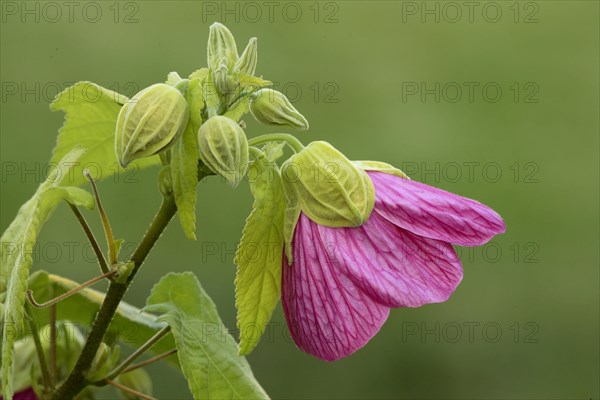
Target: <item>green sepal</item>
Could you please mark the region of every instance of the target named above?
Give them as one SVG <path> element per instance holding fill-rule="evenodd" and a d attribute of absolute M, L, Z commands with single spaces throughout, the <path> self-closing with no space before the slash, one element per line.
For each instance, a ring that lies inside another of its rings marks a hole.
<path fill-rule="evenodd" d="M 226 67 L 230 72 L 238 59 L 237 46 L 233 35 L 223 24 L 216 22 L 210 26 L 207 50 L 207 60 L 209 67 L 214 70 L 218 68 L 220 63 L 225 59 Z"/>
<path fill-rule="evenodd" d="M 210 118 L 201 126 L 198 132 L 198 140 L 199 154 L 201 161 L 214 172 L 225 178 L 228 183 L 235 187 L 237 187 L 246 174 L 248 168 L 249 156 L 249 151 L 247 139 L 243 130 L 236 121 L 226 117 L 217 115 Z"/>
<path fill-rule="evenodd" d="M 253 93 L 250 99 L 250 111 L 253 116 L 258 122 L 271 126 L 288 127 L 301 130 L 305 130 L 309 129 L 309 125 L 306 119 L 291 103 L 283 93 L 269 88 L 261 88 Z"/>
<path fill-rule="evenodd" d="M 283 228 L 285 245 L 285 251 L 289 266 L 293 265 L 293 239 L 295 228 L 300 217 L 301 209 L 297 203 L 292 205 L 288 205 L 285 211 Z"/>
<path fill-rule="evenodd" d="M 125 167 L 133 160 L 150 157 L 168 149 L 180 138 L 188 122 L 189 116 L 189 107 L 184 95 L 188 81 L 183 79 L 177 83 L 175 87 L 160 83 L 149 86 L 138 93 L 121 108 L 117 119 L 115 133 L 115 151 L 120 165 Z"/>
<path fill-rule="evenodd" d="M 178 82 L 182 80 L 182 79 L 178 73 L 174 71 L 168 74 L 167 79 L 164 83 L 171 86 L 175 86 Z"/>
<path fill-rule="evenodd" d="M 377 171 L 382 172 L 400 177 L 406 179 L 410 179 L 404 172 L 397 168 L 389 164 L 383 162 L 375 161 L 352 161 L 356 166 L 365 171 Z"/>
<path fill-rule="evenodd" d="M 249 40 L 249 42 L 242 54 L 235 64 L 233 71 L 243 73 L 249 75 L 254 75 L 256 69 L 257 63 L 257 38 L 254 37 Z"/>
<path fill-rule="evenodd" d="M 357 167 L 340 152 L 328 143 L 319 141 L 310 143 L 307 147 L 282 164 L 282 173 L 284 188 L 289 204 L 293 205 L 298 204 L 304 214 L 317 223 L 321 225 L 333 227 L 357 227 L 367 221 L 374 207 L 375 195 L 375 189 L 367 173 Z"/>

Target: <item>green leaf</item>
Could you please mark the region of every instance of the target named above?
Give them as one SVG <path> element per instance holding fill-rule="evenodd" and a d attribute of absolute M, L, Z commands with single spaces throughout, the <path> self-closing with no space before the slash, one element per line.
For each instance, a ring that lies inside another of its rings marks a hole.
<path fill-rule="evenodd" d="M 83 168 L 88 168 L 97 180 L 109 177 L 114 174 L 123 174 L 125 170 L 119 166 L 115 153 L 114 142 L 117 117 L 122 106 L 129 98 L 90 82 L 79 82 L 60 93 L 50 105 L 51 110 L 56 111 L 61 110 L 66 113 L 65 121 L 59 132 L 57 143 L 53 151 L 51 162 L 55 163 L 76 146 L 82 146 L 89 150 L 74 168 L 74 172 L 66 184 L 77 186 L 86 182 L 82 174 Z M 160 164 L 158 156 L 138 160 L 127 168 L 127 170 Z"/>
<path fill-rule="evenodd" d="M 277 165 L 266 156 L 252 162 L 248 172 L 252 193 L 255 199 L 253 209 L 247 220 L 235 258 L 238 268 L 235 282 L 236 288 L 237 323 L 240 333 L 240 354 L 244 355 L 250 353 L 260 339 L 280 298 L 282 258 L 284 242 L 282 230 L 285 205 L 281 179 Z M 274 149 L 270 149 L 268 155 L 277 157 L 278 152 Z"/>
<path fill-rule="evenodd" d="M 238 355 L 238 346 L 219 318 L 215 305 L 205 292 L 194 274 L 188 273 L 171 273 L 163 277 L 153 289 L 147 301 L 146 311 L 163 313 L 158 319 L 169 323 L 178 351 L 180 365 L 195 399 L 261 399 L 269 398 L 255 378 L 245 358 Z"/>
<path fill-rule="evenodd" d="M 3 331 L 1 378 L 2 385 L 4 389 L 4 396 L 7 400 L 12 399 L 13 349 L 16 330 L 21 330 L 23 326 L 24 312 L 24 303 L 27 286 L 27 280 L 32 262 L 32 250 L 41 229 L 51 212 L 62 199 L 74 204 L 88 208 L 93 208 L 94 201 L 92 195 L 80 188 L 59 186 L 71 175 L 71 171 L 85 153 L 84 149 L 75 149 L 64 156 L 57 165 L 53 168 L 46 181 L 42 183 L 32 198 L 23 205 L 14 220 L 0 239 L 0 292 L 6 292 L 3 310 Z"/>
<path fill-rule="evenodd" d="M 187 93 L 187 100 L 190 107 L 190 118 L 183 134 L 182 138 L 175 143 L 171 151 L 171 169 L 172 185 L 178 211 L 180 222 L 187 237 L 192 240 L 196 240 L 195 230 L 196 214 L 195 216 L 196 202 L 196 192 L 198 181 L 198 170 L 199 154 L 197 133 L 202 121 L 201 114 L 204 104 L 201 79 L 195 78 L 190 81 Z"/>

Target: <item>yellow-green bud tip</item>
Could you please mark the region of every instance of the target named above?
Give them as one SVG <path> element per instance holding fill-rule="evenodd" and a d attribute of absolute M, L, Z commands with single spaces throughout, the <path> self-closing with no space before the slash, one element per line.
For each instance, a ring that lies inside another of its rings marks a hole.
<path fill-rule="evenodd" d="M 284 126 L 306 131 L 309 127 L 308 120 L 294 107 L 283 93 L 269 88 L 257 90 L 252 96 L 250 104 L 250 111 L 256 120 L 266 125 L 279 126 Z"/>

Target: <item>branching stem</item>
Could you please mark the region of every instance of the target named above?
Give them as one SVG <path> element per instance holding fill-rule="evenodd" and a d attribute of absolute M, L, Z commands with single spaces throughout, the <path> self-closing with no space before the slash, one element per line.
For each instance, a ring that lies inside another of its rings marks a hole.
<path fill-rule="evenodd" d="M 154 363 L 170 356 L 176 353 L 177 353 L 177 349 L 172 349 L 172 350 L 165 352 L 138 363 L 132 365 L 126 368 L 122 373 L 130 372 L 131 371 Z"/>
<path fill-rule="evenodd" d="M 133 353 L 107 375 L 106 380 L 114 379 L 130 366 L 133 362 L 141 356 L 163 337 L 170 332 L 170 326 L 165 326 L 141 346 Z"/>
<path fill-rule="evenodd" d="M 53 393 L 52 400 L 65 400 L 74 398 L 89 383 L 85 377 L 85 372 L 89 370 L 90 366 L 114 315 L 130 283 L 163 231 L 177 211 L 174 198 L 165 196 L 158 212 L 130 260 L 136 264 L 126 283 L 111 282 L 101 307 L 96 316 L 92 328 L 76 364 L 64 383 Z M 200 179 L 204 176 L 200 175 Z"/>
<path fill-rule="evenodd" d="M 46 302 L 42 303 L 38 303 L 33 296 L 32 290 L 27 290 L 27 296 L 31 304 L 36 308 L 44 308 L 52 306 L 69 297 L 105 278 L 107 278 L 117 273 L 117 270 L 113 270 L 91 279 L 76 287 Z"/>

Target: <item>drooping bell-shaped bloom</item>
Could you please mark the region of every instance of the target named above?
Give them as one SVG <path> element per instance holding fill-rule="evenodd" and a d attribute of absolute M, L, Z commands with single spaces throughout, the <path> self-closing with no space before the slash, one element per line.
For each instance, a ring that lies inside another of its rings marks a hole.
<path fill-rule="evenodd" d="M 293 242 L 293 265 L 283 256 L 282 299 L 285 315 L 293 339 L 302 350 L 324 360 L 333 361 L 349 355 L 365 345 L 379 330 L 387 318 L 390 308 L 419 306 L 447 300 L 461 281 L 463 274 L 461 263 L 451 244 L 475 246 L 484 244 L 494 236 L 505 231 L 504 222 L 496 212 L 481 203 L 414 181 L 383 172 L 367 171 L 375 189 L 375 206 L 368 220 L 362 226 L 337 228 L 320 225 L 301 213 L 294 231 Z"/>

